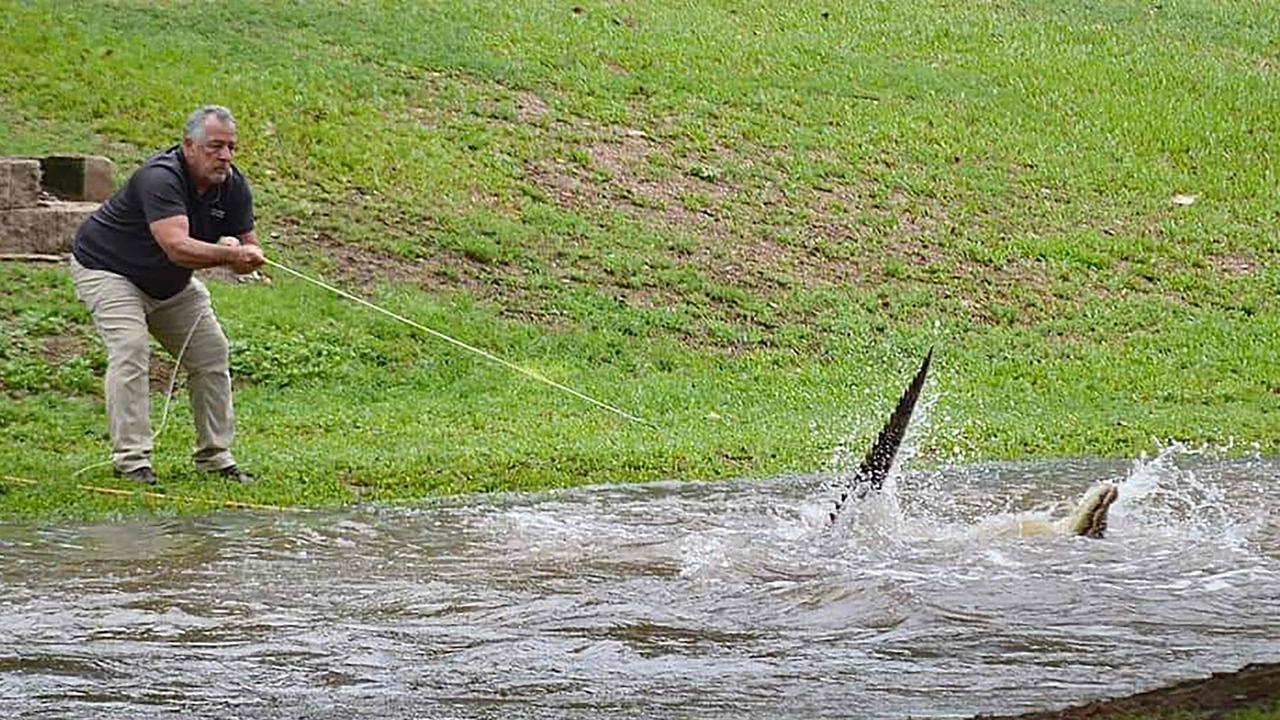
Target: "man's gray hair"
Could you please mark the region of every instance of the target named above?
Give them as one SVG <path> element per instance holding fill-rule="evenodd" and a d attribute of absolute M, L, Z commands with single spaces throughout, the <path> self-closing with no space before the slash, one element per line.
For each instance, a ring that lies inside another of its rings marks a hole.
<path fill-rule="evenodd" d="M 205 121 L 211 115 L 216 117 L 218 121 L 235 127 L 235 120 L 230 110 L 226 107 L 215 105 L 204 105 L 191 114 L 184 127 L 184 139 L 191 139 L 197 142 L 203 141 L 205 134 Z"/>

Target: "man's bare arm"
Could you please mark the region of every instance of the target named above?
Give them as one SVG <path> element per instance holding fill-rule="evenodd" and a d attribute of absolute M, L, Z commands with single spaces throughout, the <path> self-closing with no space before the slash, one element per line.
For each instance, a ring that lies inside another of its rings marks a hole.
<path fill-rule="evenodd" d="M 253 271 L 263 264 L 264 258 L 255 236 L 250 244 L 233 247 L 204 242 L 189 236 L 189 220 L 182 214 L 152 222 L 149 227 L 153 236 L 166 255 L 174 264 L 190 269 L 199 269 L 225 265 L 242 274 Z M 249 231 L 248 235 L 253 235 L 253 231 Z"/>

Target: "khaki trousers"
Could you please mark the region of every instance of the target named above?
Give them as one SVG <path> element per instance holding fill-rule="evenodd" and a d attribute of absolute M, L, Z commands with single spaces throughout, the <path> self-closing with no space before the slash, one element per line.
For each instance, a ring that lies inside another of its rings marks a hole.
<path fill-rule="evenodd" d="M 150 420 L 149 366 L 151 334 L 172 355 L 177 357 L 188 335 L 192 334 L 180 362 L 188 373 L 189 392 L 196 433 L 195 464 L 198 470 L 215 471 L 236 464 L 229 449 L 235 432 L 227 340 L 213 313 L 206 287 L 195 277 L 180 293 L 166 300 L 154 300 L 123 276 L 106 271 L 84 268 L 72 257 L 70 267 L 77 296 L 87 305 L 108 354 L 105 388 L 109 429 L 113 445 L 113 463 L 117 471 L 127 472 L 152 465 L 153 439 Z"/>

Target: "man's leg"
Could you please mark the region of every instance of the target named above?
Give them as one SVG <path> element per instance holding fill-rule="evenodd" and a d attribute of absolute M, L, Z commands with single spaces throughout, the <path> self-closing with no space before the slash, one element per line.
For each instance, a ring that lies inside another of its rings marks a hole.
<path fill-rule="evenodd" d="M 77 295 L 90 310 L 96 328 L 106 347 L 108 358 L 105 389 L 109 429 L 113 444 L 113 463 L 116 470 L 124 473 L 151 466 L 152 438 L 149 415 L 148 369 L 149 365 L 149 339 L 145 317 L 147 300 L 142 292 L 126 278 L 110 272 L 83 268 L 72 259 L 71 269 Z"/>
<path fill-rule="evenodd" d="M 196 447 L 193 457 L 196 468 L 205 471 L 216 471 L 236 464 L 230 451 L 234 433 L 234 415 L 229 367 L 228 344 L 211 306 L 207 289 L 199 280 L 193 278 L 186 288 L 174 297 L 159 303 L 148 316 L 148 322 L 154 335 L 175 358 L 181 353 L 181 363 L 188 373 L 189 390 L 196 432 Z"/>

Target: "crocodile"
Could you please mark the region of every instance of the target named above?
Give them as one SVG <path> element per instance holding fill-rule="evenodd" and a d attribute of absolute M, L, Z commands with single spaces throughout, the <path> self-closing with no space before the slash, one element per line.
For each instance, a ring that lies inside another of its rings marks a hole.
<path fill-rule="evenodd" d="M 933 352 L 931 348 L 916 373 L 903 393 L 891 415 L 846 486 L 842 489 L 833 509 L 829 514 L 829 521 L 834 524 L 842 511 L 851 503 L 881 489 L 891 470 L 899 448 L 904 438 L 929 370 Z M 1023 536 L 1052 535 L 1076 535 L 1091 538 L 1101 538 L 1106 530 L 1109 509 L 1118 497 L 1118 488 L 1114 483 L 1104 482 L 1091 488 L 1077 507 L 1068 517 L 1058 520 L 1019 520 L 1013 533 Z"/>

